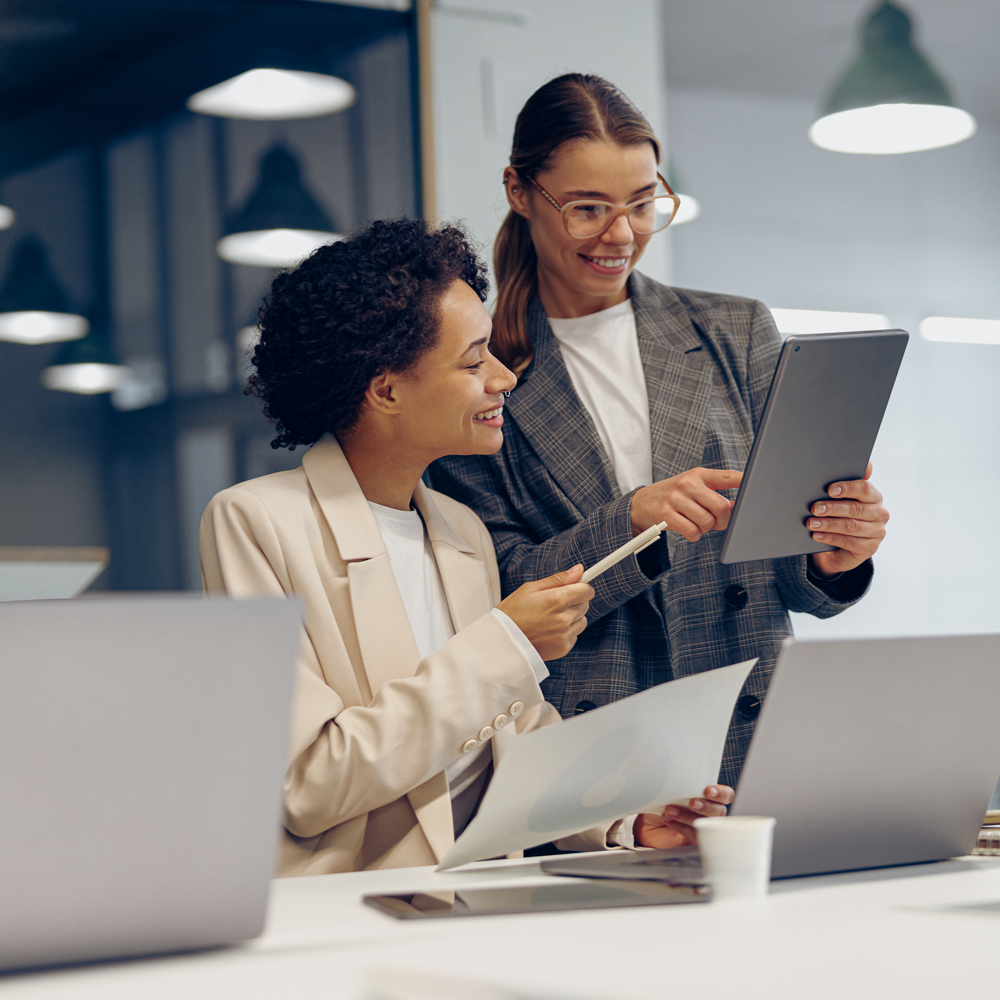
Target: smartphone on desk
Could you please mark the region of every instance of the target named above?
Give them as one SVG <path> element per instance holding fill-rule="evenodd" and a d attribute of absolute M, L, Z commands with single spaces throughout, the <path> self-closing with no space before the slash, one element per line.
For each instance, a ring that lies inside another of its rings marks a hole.
<path fill-rule="evenodd" d="M 711 897 L 705 886 L 673 885 L 662 882 L 648 882 L 582 879 L 578 880 L 558 879 L 549 884 L 382 895 L 365 895 L 362 900 L 368 905 L 399 919 L 417 919 L 541 912 L 568 910 L 707 902 Z"/>

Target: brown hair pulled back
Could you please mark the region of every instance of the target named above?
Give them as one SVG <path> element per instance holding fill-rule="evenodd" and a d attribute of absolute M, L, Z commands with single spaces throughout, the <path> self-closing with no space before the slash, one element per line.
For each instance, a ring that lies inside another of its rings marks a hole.
<path fill-rule="evenodd" d="M 612 141 L 623 146 L 651 142 L 659 163 L 662 150 L 650 124 L 632 102 L 615 86 L 599 76 L 571 73 L 556 78 L 541 86 L 528 100 L 516 119 L 510 162 L 523 185 L 548 166 L 556 152 L 566 143 L 579 139 Z M 503 222 L 494 243 L 494 267 L 498 294 L 493 320 L 492 353 L 518 374 L 530 363 L 534 351 L 527 328 L 528 308 L 537 286 L 537 260 L 527 220 L 511 209 Z"/>

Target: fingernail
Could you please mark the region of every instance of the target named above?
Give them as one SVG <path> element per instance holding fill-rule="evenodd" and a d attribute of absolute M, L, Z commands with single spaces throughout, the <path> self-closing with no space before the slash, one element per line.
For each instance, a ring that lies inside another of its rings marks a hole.
<path fill-rule="evenodd" d="M 708 796 L 712 797 L 716 797 L 718 794 L 718 789 L 713 786 L 707 789 Z"/>
<path fill-rule="evenodd" d="M 809 525 L 810 528 L 816 529 L 821 527 L 821 522 L 817 519 L 814 518 L 810 520 Z"/>
<path fill-rule="evenodd" d="M 843 488 L 838 485 L 831 487 L 830 492 L 830 496 L 839 496 L 843 492 Z"/>
<path fill-rule="evenodd" d="M 826 504 L 817 504 L 814 513 L 820 515 L 826 513 L 827 509 Z"/>
<path fill-rule="evenodd" d="M 666 814 L 671 816 L 675 816 L 679 815 L 679 810 L 675 807 L 670 807 L 666 809 Z"/>
<path fill-rule="evenodd" d="M 820 532 L 814 532 L 812 537 L 816 540 L 823 540 L 825 537 L 824 533 Z"/>
<path fill-rule="evenodd" d="M 704 808 L 705 804 L 702 800 L 693 800 L 692 804 L 692 808 L 696 810 Z"/>

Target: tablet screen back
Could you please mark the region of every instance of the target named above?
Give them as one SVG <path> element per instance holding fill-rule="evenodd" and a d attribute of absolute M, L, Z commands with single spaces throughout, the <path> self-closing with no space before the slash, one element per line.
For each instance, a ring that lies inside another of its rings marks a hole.
<path fill-rule="evenodd" d="M 833 547 L 814 541 L 805 525 L 813 502 L 827 497 L 826 490 L 833 481 L 863 478 L 909 337 L 904 330 L 789 336 L 784 343 L 720 555 L 721 563 L 735 563 L 827 551 Z"/>

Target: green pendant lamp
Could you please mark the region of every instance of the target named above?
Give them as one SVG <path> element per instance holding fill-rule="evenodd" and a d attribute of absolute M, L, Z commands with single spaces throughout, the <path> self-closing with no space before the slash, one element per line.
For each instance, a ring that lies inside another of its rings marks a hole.
<path fill-rule="evenodd" d="M 976 131 L 976 123 L 970 114 L 954 105 L 947 86 L 925 57 L 913 44 L 911 19 L 904 9 L 891 2 L 883 2 L 872 13 L 863 30 L 862 51 L 830 94 L 822 115 L 810 128 L 809 137 L 817 146 L 838 152 L 876 154 L 905 153 L 942 147 L 968 139 Z"/>
<path fill-rule="evenodd" d="M 330 216 L 303 184 L 298 161 L 292 153 L 282 146 L 275 146 L 262 158 L 260 181 L 243 208 L 231 215 L 227 221 L 224 235 L 217 245 L 218 256 L 232 263 L 282 268 L 295 266 L 319 246 L 343 239 L 336 231 Z"/>
<path fill-rule="evenodd" d="M 40 344 L 77 339 L 86 336 L 89 324 L 85 317 L 74 312 L 69 305 L 69 298 L 52 271 L 45 248 L 34 236 L 27 236 L 16 246 L 8 273 L 0 292 L 0 339 L 25 344 Z"/>
<path fill-rule="evenodd" d="M 48 389 L 89 395 L 114 391 L 122 387 L 131 375 L 131 370 L 118 362 L 113 350 L 107 325 L 102 322 L 96 322 L 86 337 L 67 343 L 58 352 L 49 366 L 42 370 L 41 383 Z"/>

